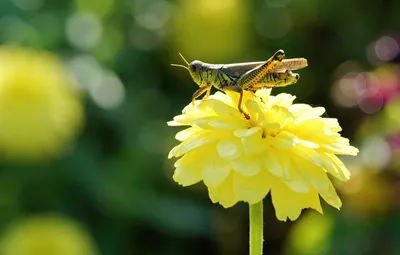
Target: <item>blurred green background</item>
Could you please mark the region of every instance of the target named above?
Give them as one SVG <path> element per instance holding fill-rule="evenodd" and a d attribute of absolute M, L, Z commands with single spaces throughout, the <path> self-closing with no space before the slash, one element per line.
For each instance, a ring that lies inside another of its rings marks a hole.
<path fill-rule="evenodd" d="M 301 79 L 296 85 L 280 89 L 273 89 L 273 93 L 289 92 L 296 95 L 299 102 L 326 107 L 328 116 L 338 118 L 343 128 L 342 136 L 349 137 L 360 150 L 359 157 L 343 159 L 354 176 L 349 182 L 337 186 L 344 205 L 340 212 L 323 205 L 325 211 L 323 216 L 307 209 L 297 222 L 277 222 L 269 197 L 265 203 L 265 254 L 352 254 L 400 254 L 400 0 L 353 0 L 349 1 L 319 0 L 205 0 L 199 1 L 177 0 L 0 0 L 0 70 L 0 255 L 113 255 L 248 254 L 248 207 L 242 203 L 228 210 L 212 204 L 203 185 L 183 189 L 172 181 L 173 161 L 167 160 L 166 155 L 175 144 L 174 135 L 179 130 L 165 125 L 190 101 L 196 85 L 185 70 L 171 67 L 169 63 L 183 63 L 177 53 L 181 52 L 189 61 L 197 59 L 211 63 L 229 63 L 266 60 L 278 49 L 284 49 L 287 57 L 306 57 L 310 67 L 300 71 Z M 61 61 L 65 74 L 54 57 Z"/>

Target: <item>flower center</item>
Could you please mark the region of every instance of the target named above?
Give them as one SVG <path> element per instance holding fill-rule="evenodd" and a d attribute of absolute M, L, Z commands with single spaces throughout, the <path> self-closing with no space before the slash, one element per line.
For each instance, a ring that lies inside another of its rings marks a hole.
<path fill-rule="evenodd" d="M 276 137 L 281 131 L 282 130 L 280 125 L 277 123 L 268 123 L 263 125 L 262 134 L 262 138 L 266 138 L 268 136 L 272 137 Z"/>

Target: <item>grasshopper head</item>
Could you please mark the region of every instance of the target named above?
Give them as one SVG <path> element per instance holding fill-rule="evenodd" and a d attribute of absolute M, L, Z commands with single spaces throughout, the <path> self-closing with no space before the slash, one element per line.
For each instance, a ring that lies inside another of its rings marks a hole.
<path fill-rule="evenodd" d="M 200 86 L 201 86 L 201 77 L 200 72 L 201 74 L 203 62 L 197 60 L 193 61 L 190 63 L 189 64 L 180 52 L 179 54 L 184 61 L 187 65 L 187 67 L 183 65 L 175 64 L 170 64 L 173 66 L 181 67 L 187 69 L 189 72 L 193 80 Z"/>
<path fill-rule="evenodd" d="M 285 87 L 289 85 L 295 84 L 300 79 L 300 75 L 296 73 L 290 72 L 292 71 L 287 71 L 286 73 L 282 73 L 281 82 L 277 84 L 276 83 L 276 87 Z"/>
<path fill-rule="evenodd" d="M 204 64 L 200 61 L 196 60 L 189 64 L 189 66 L 188 70 L 193 80 L 200 86 L 201 86 L 201 76 L 200 74 L 202 70 L 202 65 Z"/>

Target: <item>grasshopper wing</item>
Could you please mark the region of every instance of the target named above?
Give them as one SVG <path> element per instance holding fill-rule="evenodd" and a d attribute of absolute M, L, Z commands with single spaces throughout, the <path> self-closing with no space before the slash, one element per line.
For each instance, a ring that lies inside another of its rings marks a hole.
<path fill-rule="evenodd" d="M 291 71 L 301 69 L 307 67 L 308 65 L 307 59 L 303 58 L 292 58 L 290 59 L 285 59 L 276 66 L 273 70 L 273 72 L 284 72 L 288 70 Z"/>
<path fill-rule="evenodd" d="M 250 62 L 240 63 L 226 64 L 222 66 L 221 71 L 222 71 L 226 74 L 233 77 L 238 78 L 243 74 L 250 70 L 255 68 L 256 67 L 265 63 L 267 61 L 262 61 L 258 62 Z"/>
<path fill-rule="evenodd" d="M 248 71 L 255 68 L 260 65 L 264 64 L 267 61 L 261 61 L 257 62 L 248 62 L 242 63 L 226 64 L 222 65 L 221 70 L 222 71 L 229 76 L 237 78 Z M 308 65 L 307 59 L 303 58 L 293 58 L 289 59 L 284 59 L 271 71 L 274 72 L 283 72 L 301 69 L 307 67 Z"/>

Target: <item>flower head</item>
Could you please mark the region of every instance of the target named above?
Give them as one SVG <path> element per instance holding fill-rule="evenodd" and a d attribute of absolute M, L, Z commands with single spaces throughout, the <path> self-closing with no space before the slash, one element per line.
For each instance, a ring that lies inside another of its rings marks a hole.
<path fill-rule="evenodd" d="M 196 101 L 195 106 L 189 105 L 183 110 L 183 114 L 176 117 L 167 124 L 171 126 L 191 126 L 177 134 L 176 139 L 182 142 L 170 151 L 169 157 L 181 157 L 175 164 L 174 180 L 183 186 L 188 186 L 203 181 L 207 187 L 212 201 L 226 207 L 230 207 L 241 201 L 253 204 L 263 200 L 270 191 L 278 220 L 294 219 L 298 218 L 303 208 L 313 208 L 322 214 L 319 195 L 329 204 L 339 209 L 341 202 L 327 174 L 328 173 L 344 182 L 350 178 L 350 173 L 336 155 L 356 155 L 359 150 L 349 145 L 349 140 L 340 136 L 341 129 L 336 119 L 320 117 L 326 109 L 319 107 L 314 108 L 306 104 L 293 104 L 294 96 L 288 94 L 270 95 L 270 89 L 262 89 L 255 93 L 244 91 L 243 108 L 251 117 L 247 120 L 237 109 L 239 93 L 229 92 L 225 94 L 219 92 L 202 101 Z"/>
<path fill-rule="evenodd" d="M 42 215 L 28 218 L 10 225 L 3 234 L 0 243 L 0 252 L 4 255 L 91 255 L 99 254 L 98 249 L 95 244 L 93 239 L 87 231 L 77 223 L 69 219 L 60 216 Z"/>
<path fill-rule="evenodd" d="M 82 103 L 79 95 L 71 85 L 70 78 L 65 72 L 60 61 L 54 56 L 48 53 L 18 47 L 2 46 L 0 52 L 0 154 L 8 159 L 23 159 L 36 160 L 59 154 L 75 136 L 80 129 L 83 119 Z"/>

